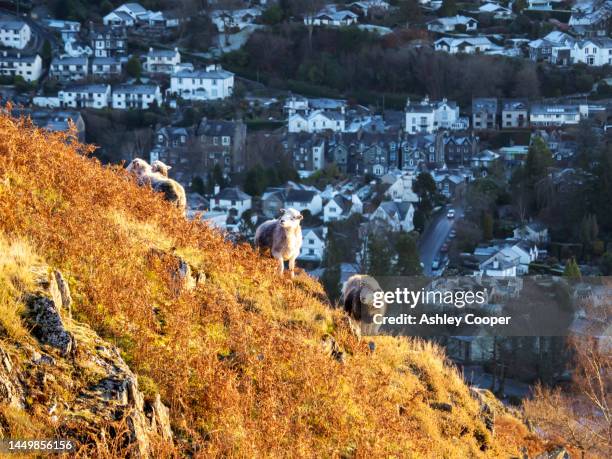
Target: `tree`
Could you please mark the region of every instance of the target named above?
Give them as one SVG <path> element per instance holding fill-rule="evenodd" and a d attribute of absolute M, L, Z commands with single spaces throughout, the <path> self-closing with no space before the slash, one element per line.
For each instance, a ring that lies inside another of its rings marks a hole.
<path fill-rule="evenodd" d="M 204 195 L 206 194 L 206 190 L 205 185 L 203 179 L 199 176 L 195 176 L 197 177 L 194 177 L 191 183 L 191 191 L 197 193 Z"/>
<path fill-rule="evenodd" d="M 581 274 L 580 269 L 574 257 L 572 257 L 566 264 L 564 269 L 563 276 L 571 280 L 578 280 L 581 278 Z"/>
<path fill-rule="evenodd" d="M 277 5 L 272 5 L 266 9 L 262 14 L 261 19 L 264 24 L 270 25 L 274 25 L 280 23 L 283 19 L 283 10 Z"/>
<path fill-rule="evenodd" d="M 366 273 L 375 276 L 388 276 L 392 274 L 392 252 L 388 241 L 390 239 L 382 234 L 371 233 L 368 238 L 367 244 L 366 261 Z"/>
<path fill-rule="evenodd" d="M 439 198 L 435 182 L 432 176 L 426 172 L 421 172 L 417 177 L 414 183 L 413 190 L 419 198 L 419 201 L 417 205 L 417 210 L 421 212 L 424 219 L 428 219 L 434 206 L 437 202 Z"/>
<path fill-rule="evenodd" d="M 489 212 L 484 212 L 482 216 L 482 225 L 483 237 L 485 240 L 489 240 L 493 238 L 493 229 L 494 225 L 493 218 Z"/>
<path fill-rule="evenodd" d="M 596 215 L 591 214 L 587 214 L 583 219 L 580 226 L 580 239 L 586 249 L 591 249 L 593 244 L 597 238 L 599 230 L 598 228 Z"/>
<path fill-rule="evenodd" d="M 45 39 L 42 49 L 41 53 L 43 61 L 47 66 L 51 61 L 53 56 L 53 54 L 52 47 L 50 41 L 47 39 Z"/>
<path fill-rule="evenodd" d="M 416 242 L 414 237 L 412 235 L 404 233 L 400 233 L 396 242 L 395 246 L 397 254 L 397 260 L 394 271 L 400 276 L 416 276 L 422 274 L 422 270 Z"/>
<path fill-rule="evenodd" d="M 132 56 L 126 64 L 126 71 L 128 75 L 139 80 L 141 76 L 142 72 L 141 64 L 138 56 Z"/>
<path fill-rule="evenodd" d="M 457 7 L 456 0 L 443 0 L 442 5 L 438 11 L 440 17 L 444 17 L 455 16 L 457 13 Z"/>
<path fill-rule="evenodd" d="M 326 267 L 321 278 L 321 282 L 328 297 L 332 303 L 336 301 L 340 298 L 341 294 L 341 289 L 340 285 L 341 275 L 340 265 L 337 265 Z"/>
<path fill-rule="evenodd" d="M 600 261 L 600 267 L 601 271 L 604 276 L 608 276 L 612 275 L 612 252 L 607 251 L 602 257 Z"/>
<path fill-rule="evenodd" d="M 260 196 L 268 185 L 268 180 L 266 176 L 266 172 L 260 165 L 256 165 L 247 172 L 244 183 L 244 191 L 248 194 L 252 196 Z"/>
<path fill-rule="evenodd" d="M 215 164 L 212 175 L 213 183 L 214 185 L 218 185 L 220 188 L 224 188 L 226 186 L 226 182 L 224 174 L 222 169 L 220 165 L 219 164 Z"/>

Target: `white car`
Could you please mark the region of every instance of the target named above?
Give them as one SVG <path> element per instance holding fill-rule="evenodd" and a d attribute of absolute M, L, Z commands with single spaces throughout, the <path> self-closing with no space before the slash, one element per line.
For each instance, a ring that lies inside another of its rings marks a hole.
<path fill-rule="evenodd" d="M 454 209 L 450 209 L 447 214 L 447 218 L 451 219 L 455 217 L 455 213 Z"/>

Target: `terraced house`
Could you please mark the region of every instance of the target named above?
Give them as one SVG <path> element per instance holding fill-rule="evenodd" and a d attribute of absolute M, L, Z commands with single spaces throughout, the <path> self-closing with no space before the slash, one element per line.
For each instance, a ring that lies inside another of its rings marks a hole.
<path fill-rule="evenodd" d="M 163 102 L 161 91 L 158 85 L 129 85 L 128 84 L 113 87 L 112 96 L 112 107 L 115 109 L 132 109 L 147 110 L 153 105 L 161 106 Z"/>
<path fill-rule="evenodd" d="M 6 51 L 2 51 L 0 58 L 0 74 L 4 76 L 14 77 L 18 76 L 29 82 L 37 81 L 40 77 L 42 73 L 42 60 L 39 55 L 25 56 L 18 53 L 15 55 L 11 55 Z"/>

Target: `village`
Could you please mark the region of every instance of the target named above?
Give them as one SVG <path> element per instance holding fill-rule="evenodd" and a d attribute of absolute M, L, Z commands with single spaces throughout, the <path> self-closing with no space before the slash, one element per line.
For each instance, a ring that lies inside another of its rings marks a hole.
<path fill-rule="evenodd" d="M 97 15 L 77 20 L 81 13 L 49 7 L 43 2 L 13 2 L 14 9 L 0 10 L 0 95 L 15 114 L 29 116 L 35 125 L 53 131 L 64 131 L 99 147 L 94 154 L 104 162 L 126 163 L 137 157 L 168 164 L 172 177 L 188 190 L 188 217 L 204 219 L 236 242 L 251 241 L 260 222 L 278 216 L 281 208 L 294 208 L 301 212 L 303 244 L 297 265 L 321 280 L 331 298 L 338 298 L 340 285 L 355 273 L 410 276 L 500 278 L 499 290 L 529 274 L 587 276 L 612 274 L 612 240 L 608 222 L 597 220 L 597 192 L 584 185 L 597 179 L 597 154 L 605 150 L 612 127 L 612 0 L 571 1 L 537 0 L 503 2 L 399 1 L 370 0 L 331 5 L 320 1 L 304 2 L 298 14 L 285 19 L 309 40 L 319 30 L 363 35 L 363 40 L 392 40 L 403 34 L 410 37 L 406 46 L 415 53 L 426 52 L 434 59 L 492 58 L 522 66 L 532 65 L 569 75 L 564 86 L 576 85 L 576 91 L 547 91 L 527 66 L 513 98 L 494 94 L 450 94 L 416 91 L 387 100 L 384 92 L 372 102 L 355 96 L 333 97 L 313 90 L 317 64 L 301 71 L 310 84 L 283 87 L 238 60 L 257 34 L 280 33 L 283 2 L 261 1 L 176 2 L 176 9 L 152 10 L 138 3 L 109 2 Z M 488 351 L 472 339 L 455 339 L 449 344 L 452 357 L 465 365 L 490 364 L 497 344 L 489 340 Z M 600 330 L 602 319 L 581 310 L 572 326 L 583 334 L 586 321 Z M 493 373 L 505 367 L 497 353 Z M 540 343 L 551 352 L 555 342 Z M 544 377 L 531 371 L 525 378 Z"/>

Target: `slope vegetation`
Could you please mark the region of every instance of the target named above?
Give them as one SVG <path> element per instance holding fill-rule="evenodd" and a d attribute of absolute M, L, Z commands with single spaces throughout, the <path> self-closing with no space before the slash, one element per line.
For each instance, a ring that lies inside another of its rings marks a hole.
<path fill-rule="evenodd" d="M 125 362 L 137 376 L 141 391 L 151 399 L 158 394 L 169 411 L 174 440 L 159 449 L 161 455 L 189 455 L 237 457 L 504 457 L 517 456 L 523 446 L 534 452 L 540 447 L 521 422 L 506 412 L 496 416 L 494 432 L 486 425 L 481 406 L 438 347 L 416 340 L 379 337 L 374 352 L 351 332 L 343 313 L 331 309 L 319 284 L 301 272 L 294 281 L 276 276 L 273 261 L 257 256 L 248 245 L 233 246 L 202 222 L 188 221 L 151 190 L 138 188 L 121 168 L 105 167 L 88 157 L 89 147 L 77 144 L 68 136 L 38 131 L 26 121 L 1 116 L 0 121 L 0 235 L 5 247 L 24 246 L 33 257 L 62 272 L 72 291 L 72 316 L 118 347 Z M 15 275 L 0 277 L 5 295 L 0 295 L 0 345 L 17 347 L 24 336 L 22 307 Z M 46 409 L 34 409 L 35 403 L 20 416 L 0 417 L 0 423 L 24 434 L 54 431 Z M 58 407 L 54 416 L 60 420 L 69 407 Z M 109 442 L 110 430 L 93 442 Z M 191 283 L 183 279 L 184 270 L 191 271 Z M 122 455 L 119 443 L 111 455 Z"/>

